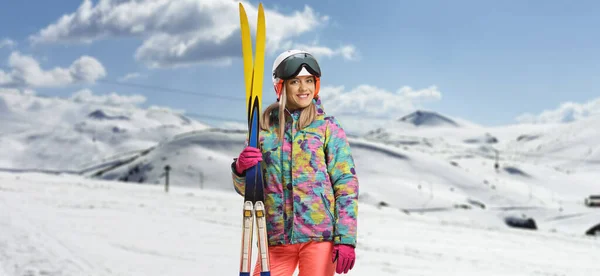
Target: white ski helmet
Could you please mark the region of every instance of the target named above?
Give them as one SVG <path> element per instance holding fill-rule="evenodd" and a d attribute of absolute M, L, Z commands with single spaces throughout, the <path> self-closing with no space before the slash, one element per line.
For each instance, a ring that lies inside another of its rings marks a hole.
<path fill-rule="evenodd" d="M 309 52 L 301 50 L 287 50 L 280 54 L 274 61 L 272 69 L 272 79 L 277 98 L 279 100 L 283 86 L 283 81 L 297 76 L 304 76 L 311 75 L 315 77 L 315 89 L 314 98 L 317 98 L 320 86 L 320 81 L 321 71 L 318 62 Z"/>

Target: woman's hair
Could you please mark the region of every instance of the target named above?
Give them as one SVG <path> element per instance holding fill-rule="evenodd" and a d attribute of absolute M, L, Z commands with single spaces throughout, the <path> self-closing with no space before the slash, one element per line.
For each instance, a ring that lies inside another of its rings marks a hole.
<path fill-rule="evenodd" d="M 279 120 L 277 136 L 279 140 L 283 140 L 284 133 L 285 129 L 285 120 L 286 116 L 285 109 L 287 99 L 287 95 L 285 86 L 284 84 L 281 94 L 279 102 L 276 102 L 268 106 L 263 113 L 260 127 L 264 130 L 268 130 L 275 122 L 271 122 L 272 113 L 275 109 L 279 110 L 279 115 L 278 122 Z M 310 105 L 302 109 L 297 125 L 297 129 L 302 129 L 310 124 L 315 120 L 317 113 L 315 104 L 311 101 Z"/>

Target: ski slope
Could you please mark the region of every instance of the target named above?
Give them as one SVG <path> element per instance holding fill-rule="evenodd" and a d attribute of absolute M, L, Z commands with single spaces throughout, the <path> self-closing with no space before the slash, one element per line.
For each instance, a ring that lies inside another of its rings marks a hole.
<path fill-rule="evenodd" d="M 69 175 L 57 175 L 0 173 L 0 208 L 7 211 L 0 212 L 0 269 L 6 275 L 58 275 L 65 276 L 98 275 L 148 276 L 157 275 L 234 275 L 238 274 L 242 199 L 236 193 L 217 190 L 177 187 L 166 193 L 160 186 L 142 185 L 125 185 L 113 181 L 95 180 Z M 408 215 L 389 208 L 380 209 L 363 203 L 360 209 L 356 267 L 347 275 L 450 275 L 495 275 L 594 275 L 600 268 L 597 257 L 600 252 L 600 242 L 596 238 L 558 233 L 527 231 L 508 228 L 483 227 L 449 219 L 439 219 L 417 214 Z"/>
<path fill-rule="evenodd" d="M 167 109 L 133 107 L 126 104 L 89 102 L 81 98 L 70 99 L 47 98 L 17 93 L 0 94 L 0 207 L 0 225 L 0 275 L 197 275 L 227 275 L 238 271 L 241 199 L 232 188 L 230 165 L 242 148 L 246 133 L 239 129 L 213 128 Z M 600 194 L 598 178 L 600 118 L 595 117 L 567 124 L 518 125 L 485 127 L 432 112 L 416 112 L 393 122 L 378 122 L 383 128 L 374 128 L 349 139 L 360 183 L 359 260 L 351 275 L 437 275 L 453 270 L 456 274 L 503 275 L 586 275 L 597 269 L 591 256 L 598 255 L 598 239 L 584 234 L 600 224 L 600 208 L 585 207 L 582 200 L 592 194 Z M 507 221 L 533 219 L 536 230 L 512 228 Z M 169 193 L 165 193 L 166 166 L 170 166 Z"/>
<path fill-rule="evenodd" d="M 594 130 L 600 123 L 597 117 L 569 124 L 555 125 L 516 125 L 500 127 L 484 127 L 432 112 L 417 111 L 381 128 L 374 129 L 363 136 L 350 138 L 361 186 L 361 202 L 375 206 L 381 205 L 411 213 L 424 213 L 439 217 L 458 217 L 484 225 L 506 226 L 506 219 L 511 217 L 534 218 L 539 230 L 583 234 L 600 222 L 598 209 L 585 207 L 582 200 L 589 195 L 599 193 L 594 160 L 597 147 L 592 141 L 600 139 L 600 132 Z M 17 93 L 4 93 L 1 98 L 2 105 L 0 146 L 3 154 L 0 158 L 3 171 L 18 172 L 27 171 L 60 173 L 68 172 L 101 179 L 148 185 L 163 185 L 166 181 L 165 166 L 170 166 L 169 181 L 171 186 L 231 191 L 230 163 L 242 148 L 245 130 L 216 129 L 187 118 L 176 112 L 157 108 L 143 109 L 125 104 L 89 102 L 79 96 L 72 99 L 47 98 Z M 587 146 L 590 155 L 580 156 L 582 146 Z M 558 149 L 566 159 L 553 159 Z M 494 168 L 496 156 L 500 163 L 498 170 Z"/>

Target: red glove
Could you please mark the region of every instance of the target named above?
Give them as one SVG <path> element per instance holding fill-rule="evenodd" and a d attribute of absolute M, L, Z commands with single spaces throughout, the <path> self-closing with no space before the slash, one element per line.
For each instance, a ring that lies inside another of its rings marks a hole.
<path fill-rule="evenodd" d="M 332 262 L 335 262 L 337 258 L 336 273 L 341 274 L 342 272 L 345 274 L 354 267 L 355 259 L 355 248 L 349 245 L 339 244 L 340 245 L 335 245 L 332 254 Z"/>
<path fill-rule="evenodd" d="M 260 161 L 262 161 L 262 152 L 257 148 L 248 146 L 241 152 L 236 162 L 235 166 L 238 173 L 239 174 L 241 174 L 246 170 L 251 167 L 255 165 Z"/>

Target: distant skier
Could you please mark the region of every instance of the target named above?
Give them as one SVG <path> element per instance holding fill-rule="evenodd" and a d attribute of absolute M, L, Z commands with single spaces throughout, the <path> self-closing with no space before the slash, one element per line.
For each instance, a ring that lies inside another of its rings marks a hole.
<path fill-rule="evenodd" d="M 232 164 L 233 184 L 239 194 L 244 195 L 245 170 L 264 160 L 265 198 L 267 217 L 267 230 L 269 241 L 270 271 L 272 276 L 291 276 L 299 266 L 299 276 L 330 276 L 336 273 L 346 273 L 354 267 L 357 235 L 358 194 L 359 188 L 354 162 L 346 135 L 336 118 L 325 113 L 318 95 L 320 86 L 321 71 L 317 61 L 310 53 L 298 50 L 291 50 L 280 53 L 273 65 L 273 80 L 277 101 L 266 108 L 262 116 L 260 138 L 262 150 L 246 146 Z M 256 262 L 253 276 L 258 276 L 260 272 L 260 262 Z"/>

